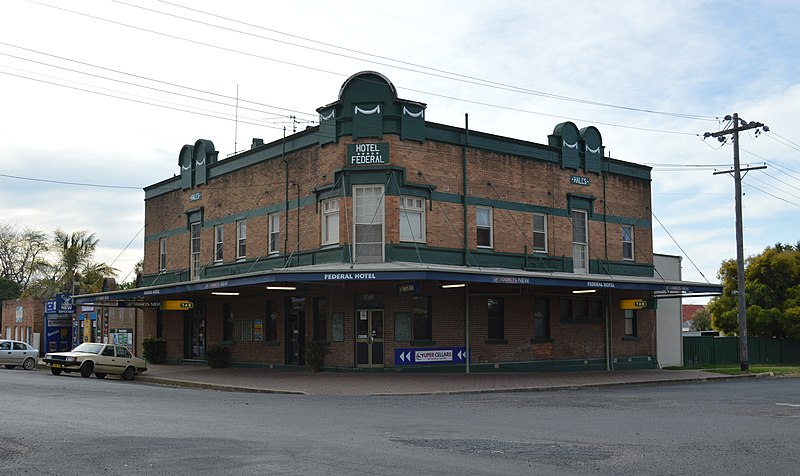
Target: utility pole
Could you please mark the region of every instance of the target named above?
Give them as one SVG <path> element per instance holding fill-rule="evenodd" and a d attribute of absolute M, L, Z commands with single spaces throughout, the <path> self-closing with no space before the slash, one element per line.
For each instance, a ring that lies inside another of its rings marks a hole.
<path fill-rule="evenodd" d="M 740 168 L 739 149 L 739 132 L 762 127 L 765 132 L 770 131 L 768 127 L 761 123 L 753 122 L 748 123 L 738 117 L 738 113 L 734 113 L 732 119 L 732 128 L 713 133 L 705 132 L 704 137 L 716 137 L 721 142 L 725 141 L 724 135 L 732 134 L 734 151 L 733 156 L 734 168 L 733 173 L 735 184 L 735 216 L 737 264 L 737 288 L 738 308 L 739 346 L 740 368 L 745 372 L 749 370 L 749 364 L 747 338 L 744 264 L 743 241 L 742 208 L 741 200 L 742 192 L 741 186 L 742 172 L 747 172 L 751 170 L 765 169 L 767 166 L 750 167 L 743 170 Z M 731 172 L 726 171 L 722 172 L 715 172 L 714 175 Z M 731 120 L 731 116 L 726 116 L 725 120 Z M 757 130 L 756 135 L 761 133 Z"/>

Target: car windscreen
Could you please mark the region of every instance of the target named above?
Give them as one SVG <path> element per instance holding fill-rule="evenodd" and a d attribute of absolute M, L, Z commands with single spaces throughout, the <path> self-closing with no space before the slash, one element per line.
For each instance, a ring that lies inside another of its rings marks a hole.
<path fill-rule="evenodd" d="M 103 344 L 95 343 L 84 343 L 73 349 L 73 352 L 89 353 L 94 354 L 99 354 L 103 347 Z"/>

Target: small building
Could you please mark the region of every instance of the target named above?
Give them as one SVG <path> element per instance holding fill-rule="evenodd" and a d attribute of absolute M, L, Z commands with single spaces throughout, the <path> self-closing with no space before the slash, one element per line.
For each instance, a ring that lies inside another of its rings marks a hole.
<path fill-rule="evenodd" d="M 705 308 L 705 305 L 689 304 L 683 305 L 681 310 L 682 314 L 682 330 L 685 332 L 689 332 L 694 322 L 694 317 L 697 312 Z"/>
<path fill-rule="evenodd" d="M 2 301 L 2 313 L 0 338 L 16 340 L 25 342 L 39 350 L 42 351 L 43 322 L 42 318 L 44 311 L 44 303 L 40 300 L 32 298 L 22 298 Z"/>
<path fill-rule="evenodd" d="M 649 167 L 608 157 L 599 129 L 563 121 L 540 143 L 426 121 L 425 103 L 401 99 L 390 80 L 377 72 L 361 72 L 344 81 L 336 100 L 318 109 L 320 124 L 269 143 L 254 138 L 250 149 L 221 160 L 212 140 L 202 139 L 183 146 L 178 155 L 179 174 L 145 188 L 145 247 L 141 288 L 75 297 L 76 304 L 141 307 L 140 339 L 146 336 L 164 338 L 170 361 L 203 360 L 208 346 L 229 346 L 234 362 L 264 365 L 303 365 L 306 341 L 317 341 L 328 348 L 325 367 L 409 370 L 448 367 L 469 371 L 603 369 L 657 367 L 656 322 L 653 298 L 656 293 L 720 293 L 721 286 L 665 278 L 654 274 Z"/>
<path fill-rule="evenodd" d="M 670 293 L 668 294 L 661 294 L 657 300 L 656 318 L 657 324 L 657 359 L 660 367 L 683 366 L 683 344 L 681 324 L 682 293 Z M 681 257 L 662 254 L 654 254 L 655 271 L 657 275 L 669 280 L 682 280 Z"/>

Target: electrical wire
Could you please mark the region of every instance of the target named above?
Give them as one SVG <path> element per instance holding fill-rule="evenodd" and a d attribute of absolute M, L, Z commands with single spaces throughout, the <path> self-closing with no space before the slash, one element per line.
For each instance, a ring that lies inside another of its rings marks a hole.
<path fill-rule="evenodd" d="M 289 61 L 281 60 L 222 46 L 178 36 L 101 17 L 56 6 L 33 0 L 27 0 L 28 2 L 85 17 L 141 31 L 219 50 L 304 69 L 341 77 L 349 77 L 349 75 Z M 682 135 L 699 136 L 699 134 L 679 131 L 674 131 L 610 123 L 544 113 L 478 101 L 467 100 L 447 95 L 406 88 L 411 91 L 461 102 L 512 111 L 584 122 L 592 122 L 597 124 L 634 130 Z M 710 121 L 712 116 L 706 116 Z M 642 108 L 641 112 L 646 111 Z"/>
<path fill-rule="evenodd" d="M 385 63 L 373 62 L 379 65 L 460 82 L 548 98 L 610 108 L 689 119 L 716 121 L 716 117 L 660 111 L 612 104 L 560 95 L 520 87 L 470 76 L 455 73 L 444 70 L 342 47 L 329 43 L 325 43 L 238 20 L 171 2 L 159 0 L 163 3 L 209 16 L 267 31 L 338 49 L 413 67 L 435 72 L 433 73 Z M 364 60 L 364 58 L 343 54 L 275 39 L 173 14 L 162 11 L 133 4 L 119 0 L 112 0 L 113 2 L 182 20 L 201 24 L 207 26 L 296 47 L 355 60 Z"/>

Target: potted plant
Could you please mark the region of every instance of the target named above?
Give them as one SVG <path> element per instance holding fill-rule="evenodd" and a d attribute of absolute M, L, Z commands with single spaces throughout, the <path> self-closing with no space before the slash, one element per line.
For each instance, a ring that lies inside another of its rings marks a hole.
<path fill-rule="evenodd" d="M 305 366 L 308 371 L 314 373 L 322 369 L 324 365 L 324 359 L 330 350 L 325 344 L 310 340 L 305 342 Z"/>
<path fill-rule="evenodd" d="M 153 364 L 159 364 L 164 362 L 166 355 L 166 343 L 164 339 L 148 336 L 143 339 L 142 344 L 142 357 L 150 363 Z"/>
<path fill-rule="evenodd" d="M 231 354 L 230 349 L 226 346 L 218 344 L 207 349 L 206 354 L 206 361 L 209 367 L 214 368 L 221 368 L 226 367 L 230 364 Z"/>

